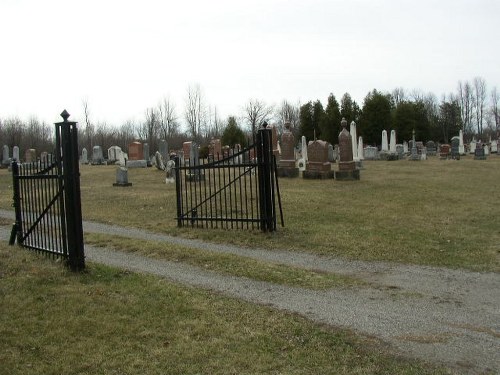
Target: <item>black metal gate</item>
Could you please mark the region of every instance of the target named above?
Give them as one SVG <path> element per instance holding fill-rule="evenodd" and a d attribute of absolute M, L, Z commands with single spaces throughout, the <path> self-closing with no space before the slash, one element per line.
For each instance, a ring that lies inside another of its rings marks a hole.
<path fill-rule="evenodd" d="M 185 155 L 183 163 L 178 156 L 175 161 L 176 188 L 177 196 L 177 219 L 179 227 L 185 226 L 234 229 L 253 229 L 257 228 L 263 231 L 276 231 L 277 214 L 276 206 L 278 202 L 282 226 L 283 220 L 278 182 L 276 174 L 276 162 L 272 152 L 271 129 L 263 128 L 258 131 L 255 144 L 242 150 L 235 149 L 228 152 L 219 160 L 218 155 L 207 160 L 200 159 L 192 160 Z"/>
<path fill-rule="evenodd" d="M 15 214 L 16 220 L 12 230 L 10 245 L 14 244 L 16 239 L 19 245 L 36 251 L 43 252 L 66 259 L 72 270 L 80 270 L 85 268 L 84 255 L 78 152 L 78 140 L 76 122 L 68 121 L 69 114 L 64 110 L 61 115 L 65 121 L 55 124 L 55 131 L 56 147 L 54 155 L 50 155 L 33 162 L 21 164 L 15 159 L 12 163 Z"/>

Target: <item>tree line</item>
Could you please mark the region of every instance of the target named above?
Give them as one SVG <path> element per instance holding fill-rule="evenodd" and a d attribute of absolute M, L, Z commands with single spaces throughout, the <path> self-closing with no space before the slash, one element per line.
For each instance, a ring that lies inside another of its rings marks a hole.
<path fill-rule="evenodd" d="M 127 121 L 119 126 L 112 126 L 102 121 L 95 121 L 88 101 L 82 101 L 83 117 L 79 124 L 79 147 L 91 151 L 96 144 L 106 150 L 112 146 L 119 146 L 126 151 L 131 142 L 138 140 L 149 143 L 151 151 L 158 149 L 159 140 L 167 139 L 170 149 L 180 149 L 184 141 L 193 140 L 205 146 L 213 138 L 222 138 L 223 144 L 233 146 L 238 143 L 243 145 L 251 141 L 259 126 L 265 121 L 278 127 L 278 133 L 282 133 L 284 122 L 290 122 L 292 130 L 297 137 L 304 136 L 309 140 L 317 138 L 334 144 L 338 142 L 341 119 L 345 117 L 348 122 L 354 121 L 357 125 L 357 134 L 362 136 L 365 144 L 377 145 L 381 143 L 382 130 L 396 130 L 398 140 L 410 140 L 414 129 L 418 140 L 431 140 L 448 143 L 462 129 L 466 140 L 474 137 L 487 141 L 489 137 L 498 138 L 500 123 L 498 108 L 499 96 L 496 86 L 488 92 L 485 80 L 479 76 L 470 81 L 458 82 L 456 93 L 444 94 L 439 101 L 434 94 L 396 88 L 390 93 L 373 90 L 366 95 L 361 106 L 347 92 L 338 101 L 333 92 L 329 95 L 324 106 L 320 100 L 310 101 L 304 104 L 294 103 L 284 100 L 277 105 L 271 105 L 260 99 L 250 99 L 242 106 L 239 114 L 222 118 L 216 106 L 208 105 L 200 85 L 188 86 L 183 111 L 179 112 L 173 99 L 165 97 L 155 105 L 145 109 L 143 119 L 135 121 Z M 22 151 L 33 147 L 38 151 L 51 151 L 54 146 L 54 127 L 33 117 L 25 121 L 15 117 L 0 120 L 0 142 L 11 147 L 18 145 Z"/>

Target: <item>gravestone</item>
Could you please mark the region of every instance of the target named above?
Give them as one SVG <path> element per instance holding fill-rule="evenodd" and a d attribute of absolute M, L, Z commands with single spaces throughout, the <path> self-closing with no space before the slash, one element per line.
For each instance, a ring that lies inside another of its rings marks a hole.
<path fill-rule="evenodd" d="M 159 151 L 163 161 L 163 163 L 166 163 L 169 159 L 169 154 L 168 145 L 167 141 L 162 139 L 162 140 L 159 141 Z"/>
<path fill-rule="evenodd" d="M 2 158 L 2 165 L 5 166 L 9 166 L 11 162 L 9 154 L 9 147 L 8 145 L 4 145 L 3 147 Z"/>
<path fill-rule="evenodd" d="M 84 148 L 83 147 L 81 156 L 80 161 L 80 163 L 83 164 L 88 164 L 88 153 L 86 148 Z"/>
<path fill-rule="evenodd" d="M 329 143 L 321 140 L 309 141 L 307 152 L 308 157 L 308 161 L 306 169 L 303 173 L 303 178 L 308 179 L 320 179 L 333 178 L 334 175 L 331 169 L 331 165 L 328 159 L 328 147 Z"/>
<path fill-rule="evenodd" d="M 474 160 L 486 160 L 486 156 L 485 151 L 482 144 L 480 143 L 479 142 L 476 146 L 474 153 Z"/>
<path fill-rule="evenodd" d="M 335 153 L 334 147 L 330 144 L 328 144 L 328 160 L 330 163 L 334 163 L 336 162 Z"/>
<path fill-rule="evenodd" d="M 20 161 L 19 154 L 19 148 L 18 146 L 14 146 L 13 149 L 13 154 L 12 159 L 18 162 Z"/>
<path fill-rule="evenodd" d="M 140 160 L 145 160 L 144 157 L 143 147 L 142 143 L 136 141 L 131 143 L 128 147 L 128 151 L 129 161 Z"/>
<path fill-rule="evenodd" d="M 25 162 L 28 163 L 36 162 L 36 150 L 34 149 L 29 149 L 25 151 Z"/>
<path fill-rule="evenodd" d="M 474 139 L 470 142 L 469 146 L 469 150 L 470 154 L 474 154 L 475 156 L 475 152 L 477 144 L 477 143 L 475 139 Z"/>
<path fill-rule="evenodd" d="M 439 151 L 440 155 L 440 159 L 444 160 L 449 158 L 450 156 L 451 146 L 448 144 L 441 144 L 440 147 Z"/>
<path fill-rule="evenodd" d="M 357 141 L 357 137 L 356 124 L 353 120 L 350 125 L 350 133 L 351 137 L 352 147 L 353 160 L 356 162 L 360 161 L 359 160 L 357 153 L 358 152 Z"/>
<path fill-rule="evenodd" d="M 497 140 L 493 140 L 491 143 L 491 153 L 498 153 L 498 144 Z"/>
<path fill-rule="evenodd" d="M 382 142 L 381 151 L 383 152 L 387 152 L 389 151 L 388 140 L 387 132 L 388 131 L 384 130 L 382 132 Z"/>
<path fill-rule="evenodd" d="M 360 161 L 364 160 L 364 153 L 363 142 L 363 138 L 360 136 L 358 139 L 358 157 Z"/>
<path fill-rule="evenodd" d="M 165 166 L 166 178 L 166 184 L 173 183 L 175 182 L 175 175 L 174 170 L 175 166 L 175 162 L 174 160 L 171 160 L 167 161 Z"/>
<path fill-rule="evenodd" d="M 157 169 L 161 170 L 165 170 L 165 165 L 164 165 L 162 156 L 160 152 L 158 150 L 155 154 L 155 165 Z"/>
<path fill-rule="evenodd" d="M 277 172 L 279 177 L 298 177 L 299 173 L 299 169 L 296 167 L 295 154 L 295 138 L 293 134 L 290 129 L 291 125 L 289 122 L 287 122 L 281 138 L 281 156 L 278 165 Z"/>
<path fill-rule="evenodd" d="M 302 136 L 301 141 L 301 155 L 303 160 L 307 163 L 308 160 L 307 147 L 306 137 L 304 136 Z"/>
<path fill-rule="evenodd" d="M 94 165 L 100 165 L 104 164 L 104 160 L 103 153 L 101 146 L 94 146 L 93 148 L 91 164 Z"/>
<path fill-rule="evenodd" d="M 360 174 L 359 169 L 356 169 L 356 165 L 353 159 L 352 140 L 351 134 L 346 129 L 347 122 L 344 117 L 341 122 L 342 130 L 339 135 L 339 161 L 338 166 L 339 170 L 335 172 L 335 180 L 360 180 Z"/>
<path fill-rule="evenodd" d="M 223 157 L 222 156 L 222 147 L 221 140 L 212 138 L 209 145 L 209 160 L 218 160 Z"/>
<path fill-rule="evenodd" d="M 120 147 L 118 146 L 111 146 L 108 150 L 108 163 L 114 163 L 119 160 L 120 156 L 120 154 L 122 151 Z"/>
<path fill-rule="evenodd" d="M 377 160 L 379 159 L 378 152 L 378 148 L 376 147 L 370 146 L 366 146 L 363 151 L 365 160 Z"/>
<path fill-rule="evenodd" d="M 395 130 L 391 130 L 390 137 L 389 153 L 394 154 L 396 154 L 396 132 Z"/>
<path fill-rule="evenodd" d="M 280 156 L 280 146 L 278 140 L 278 134 L 276 126 L 271 126 L 272 134 L 272 146 L 273 154 L 275 157 L 277 162 L 279 162 Z"/>
<path fill-rule="evenodd" d="M 460 160 L 460 154 L 461 156 L 460 149 L 460 140 L 459 136 L 456 136 L 451 139 L 451 158 L 455 160 Z"/>
<path fill-rule="evenodd" d="M 459 130 L 459 151 L 460 155 L 465 155 L 465 150 L 463 136 L 463 131 L 461 130 Z"/>
<path fill-rule="evenodd" d="M 128 169 L 125 167 L 119 166 L 116 171 L 116 183 L 113 183 L 113 186 L 120 187 L 125 187 L 132 186 L 132 183 L 128 182 Z"/>
<path fill-rule="evenodd" d="M 431 140 L 426 143 L 427 155 L 430 156 L 436 156 L 437 152 L 437 147 L 434 141 Z"/>
<path fill-rule="evenodd" d="M 401 144 L 396 144 L 396 154 L 399 160 L 401 160 L 405 158 L 404 150 L 404 146 Z"/>
<path fill-rule="evenodd" d="M 483 148 L 484 150 L 485 156 L 488 156 L 490 154 L 489 147 L 487 144 L 484 144 Z"/>
<path fill-rule="evenodd" d="M 408 142 L 404 141 L 403 144 L 403 150 L 405 155 L 408 154 L 409 150 L 408 146 Z"/>
<path fill-rule="evenodd" d="M 415 132 L 413 129 L 412 135 L 412 139 L 410 143 L 411 147 L 411 152 L 409 158 L 409 160 L 416 161 L 420 161 L 421 159 L 419 154 L 418 151 L 417 145 L 415 139 Z"/>

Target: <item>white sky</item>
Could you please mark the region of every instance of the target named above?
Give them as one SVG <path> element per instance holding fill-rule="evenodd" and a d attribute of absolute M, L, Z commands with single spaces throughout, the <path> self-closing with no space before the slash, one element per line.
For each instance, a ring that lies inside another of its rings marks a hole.
<path fill-rule="evenodd" d="M 87 100 L 93 121 L 119 125 L 128 119 L 143 120 L 146 108 L 157 105 L 163 97 L 169 97 L 175 103 L 178 117 L 182 117 L 188 85 L 200 84 L 207 103 L 216 107 L 221 116 L 240 115 L 242 106 L 252 97 L 274 105 L 286 99 L 293 103 L 319 99 L 325 104 L 329 93 L 333 92 L 338 100 L 348 91 L 361 107 L 365 95 L 373 89 L 390 92 L 396 87 L 434 92 L 440 100 L 442 94 L 456 91 L 457 83 L 480 76 L 486 80 L 489 92 L 493 86 L 500 86 L 500 0 L 299 0 L 186 0 L 170 1 L 150 0 L 122 1 L 100 0 L 0 0 L 0 118 L 19 116 L 24 119 L 34 115 L 47 122 L 60 121 L 59 113 L 66 108 L 75 121 L 83 121 L 83 100 Z"/>

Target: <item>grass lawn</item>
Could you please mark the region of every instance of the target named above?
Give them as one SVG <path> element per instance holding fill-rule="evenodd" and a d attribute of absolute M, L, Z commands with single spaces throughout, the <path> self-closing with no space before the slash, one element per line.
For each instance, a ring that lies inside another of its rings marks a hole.
<path fill-rule="evenodd" d="M 443 370 L 430 368 L 416 361 L 409 361 L 387 355 L 374 340 L 358 338 L 350 333 L 312 324 L 304 318 L 192 288 L 178 286 L 160 278 L 131 273 L 90 263 L 85 272 L 76 274 L 69 271 L 58 262 L 17 247 L 8 247 L 3 241 L 0 245 L 0 373 L 14 375 L 49 374 L 445 374 Z"/>
<path fill-rule="evenodd" d="M 496 205 L 500 175 L 500 156 L 492 155 L 485 161 L 476 161 L 469 155 L 458 161 L 442 161 L 435 157 L 422 162 L 398 161 L 365 161 L 360 181 L 347 182 L 294 179 L 279 179 L 286 226 L 271 234 L 264 234 L 258 231 L 177 228 L 175 186 L 164 182 L 164 173 L 153 168 L 129 170 L 129 180 L 134 186 L 127 188 L 113 187 L 116 166 L 81 166 L 82 207 L 84 219 L 135 227 L 157 232 L 218 242 L 275 249 L 298 250 L 353 259 L 380 260 L 498 272 L 500 268 L 500 221 Z M 0 208 L 11 209 L 11 175 L 5 170 L 0 170 L 0 188 L 7 193 L 0 195 Z"/>

